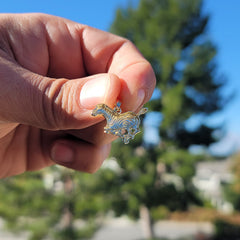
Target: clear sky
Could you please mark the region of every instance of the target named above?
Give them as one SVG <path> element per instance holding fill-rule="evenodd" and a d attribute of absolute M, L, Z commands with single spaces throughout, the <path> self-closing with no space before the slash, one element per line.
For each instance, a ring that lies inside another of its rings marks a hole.
<path fill-rule="evenodd" d="M 211 17 L 208 31 L 210 39 L 217 45 L 218 49 L 217 61 L 219 68 L 219 73 L 223 74 L 227 77 L 228 81 L 227 87 L 223 90 L 223 94 L 227 95 L 230 92 L 235 91 L 235 97 L 226 107 L 222 112 L 215 115 L 209 119 L 209 122 L 217 124 L 224 121 L 225 125 L 226 135 L 225 139 L 215 147 L 215 151 L 223 152 L 232 147 L 240 148 L 240 93 L 239 95 L 240 83 L 239 79 L 240 73 L 240 66 L 239 62 L 240 50 L 240 30 L 239 26 L 240 22 L 240 1 L 238 0 L 225 1 L 221 0 L 204 0 L 204 10 L 209 13 Z M 56 15 L 89 25 L 107 31 L 112 21 L 113 21 L 115 12 L 118 7 L 124 7 L 128 6 L 129 0 L 44 0 L 39 1 L 27 0 L 10 0 L 6 1 L 1 1 L 0 12 L 2 13 L 41 12 Z M 133 3 L 137 3 L 139 0 L 130 0 Z"/>
<path fill-rule="evenodd" d="M 219 71 L 227 77 L 228 81 L 227 87 L 224 89 L 223 94 L 234 92 L 236 97 L 228 104 L 226 106 L 223 112 L 216 114 L 216 119 L 223 119 L 225 123 L 226 135 L 225 139 L 218 145 L 218 152 L 225 152 L 227 148 L 234 147 L 240 150 L 240 95 L 239 91 L 240 87 L 240 58 L 239 60 L 240 52 L 240 30 L 239 26 L 240 20 L 240 0 L 235 0 L 227 1 L 205 0 L 205 10 L 210 13 L 209 35 L 218 48 L 217 62 L 219 67 Z"/>

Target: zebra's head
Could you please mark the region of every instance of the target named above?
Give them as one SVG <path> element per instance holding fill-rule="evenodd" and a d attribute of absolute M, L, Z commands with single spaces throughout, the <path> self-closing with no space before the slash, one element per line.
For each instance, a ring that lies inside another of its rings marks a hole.
<path fill-rule="evenodd" d="M 92 116 L 96 116 L 100 114 L 103 114 L 106 108 L 106 105 L 104 104 L 97 104 L 95 108 L 94 108 L 92 112 Z"/>

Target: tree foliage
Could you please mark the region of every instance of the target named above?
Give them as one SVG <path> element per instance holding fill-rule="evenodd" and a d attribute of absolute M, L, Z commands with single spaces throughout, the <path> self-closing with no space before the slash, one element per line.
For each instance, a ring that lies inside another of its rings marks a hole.
<path fill-rule="evenodd" d="M 1 198 L 0 205 L 0 216 L 6 221 L 7 228 L 17 232 L 26 230 L 30 233 L 29 240 L 39 240 L 48 237 L 57 240 L 69 240 L 90 238 L 100 225 L 98 221 L 105 209 L 109 209 L 103 197 L 104 192 L 95 191 L 97 186 L 96 179 L 87 174 L 74 172 L 73 171 L 57 167 L 52 168 L 34 173 L 26 173 L 19 176 L 9 178 L 1 180 L 0 189 Z M 79 225 L 74 222 L 82 218 L 82 224 Z"/>
<path fill-rule="evenodd" d="M 207 36 L 207 25 L 210 17 L 202 12 L 202 1 L 198 0 L 140 0 L 139 5 L 117 10 L 116 17 L 111 27 L 112 32 L 127 38 L 132 41 L 149 61 L 154 69 L 157 80 L 156 87 L 160 93 L 160 98 L 154 98 L 146 105 L 151 111 L 161 113 L 162 121 L 158 128 L 161 140 L 159 145 L 152 146 L 143 141 L 142 136 L 138 136 L 137 140 L 127 146 L 123 145 L 119 142 L 114 143 L 112 154 L 123 169 L 122 173 L 117 175 L 118 181 L 118 194 L 112 206 L 118 214 L 125 213 L 134 216 L 138 216 L 141 205 L 147 206 L 151 210 L 163 205 L 172 210 L 180 209 L 185 210 L 192 204 L 202 204 L 190 180 L 194 174 L 195 163 L 202 158 L 189 152 L 190 145 L 199 145 L 207 147 L 216 141 L 212 133 L 220 126 L 210 126 L 206 124 L 206 117 L 222 109 L 224 100 L 221 95 L 221 89 L 224 85 L 223 78 L 218 76 L 215 60 L 216 48 Z M 201 121 L 191 121 L 195 123 L 190 128 L 188 121 L 197 117 L 201 116 Z"/>
<path fill-rule="evenodd" d="M 111 28 L 112 32 L 125 37 L 134 42 L 145 57 L 149 60 L 153 67 L 157 78 L 157 87 L 161 92 L 161 100 L 157 99 L 151 102 L 148 106 L 150 110 L 161 112 L 163 116 L 163 120 L 160 127 L 161 137 L 166 141 L 174 141 L 177 147 L 186 148 L 193 144 L 202 144 L 208 146 L 214 141 L 211 133 L 216 129 L 208 126 L 202 122 L 198 123 L 191 132 L 187 129 L 186 120 L 193 116 L 200 114 L 206 116 L 221 109 L 223 105 L 223 101 L 220 92 L 224 79 L 217 76 L 216 65 L 214 58 L 216 54 L 216 48 L 206 35 L 206 27 L 210 16 L 202 14 L 202 2 L 198 0 L 141 0 L 137 8 L 130 7 L 126 9 L 119 9 Z"/>

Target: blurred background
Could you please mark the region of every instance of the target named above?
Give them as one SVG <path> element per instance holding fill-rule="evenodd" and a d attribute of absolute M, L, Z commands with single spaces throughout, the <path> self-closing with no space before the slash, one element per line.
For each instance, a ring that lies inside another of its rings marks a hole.
<path fill-rule="evenodd" d="M 202 240 L 206 239 L 219 240 L 234 240 L 240 238 L 240 113 L 239 75 L 240 31 L 238 26 L 240 21 L 240 2 L 236 0 L 229 1 L 199 0 L 91 0 L 87 1 L 75 0 L 67 1 L 59 0 L 45 1 L 9 0 L 1 3 L 1 13 L 43 12 L 63 17 L 123 36 L 133 41 L 153 66 L 157 79 L 157 85 L 151 100 L 147 105 L 149 112 L 143 120 L 142 133 L 137 135 L 135 140 L 126 146 L 117 140 L 113 144 L 111 154 L 98 172 L 92 175 L 77 172 L 56 166 L 34 173 L 29 173 L 1 180 L 0 189 L 0 239 L 63 240 L 88 239 L 98 240 L 105 239 L 125 239 L 130 240 L 151 239 Z"/>

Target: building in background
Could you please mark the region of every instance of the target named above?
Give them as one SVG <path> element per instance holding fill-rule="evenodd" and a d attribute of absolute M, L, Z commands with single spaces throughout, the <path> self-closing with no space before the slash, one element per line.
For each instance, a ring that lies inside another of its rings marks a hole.
<path fill-rule="evenodd" d="M 232 164 L 230 157 L 229 159 L 216 161 L 202 162 L 198 163 L 196 169 L 196 173 L 193 179 L 193 183 L 198 190 L 203 194 L 203 197 L 211 202 L 211 204 L 219 210 L 225 213 L 231 213 L 233 210 L 233 205 L 224 199 L 223 190 L 223 185 L 226 184 L 231 183 L 233 179 L 233 176 L 230 169 Z"/>

